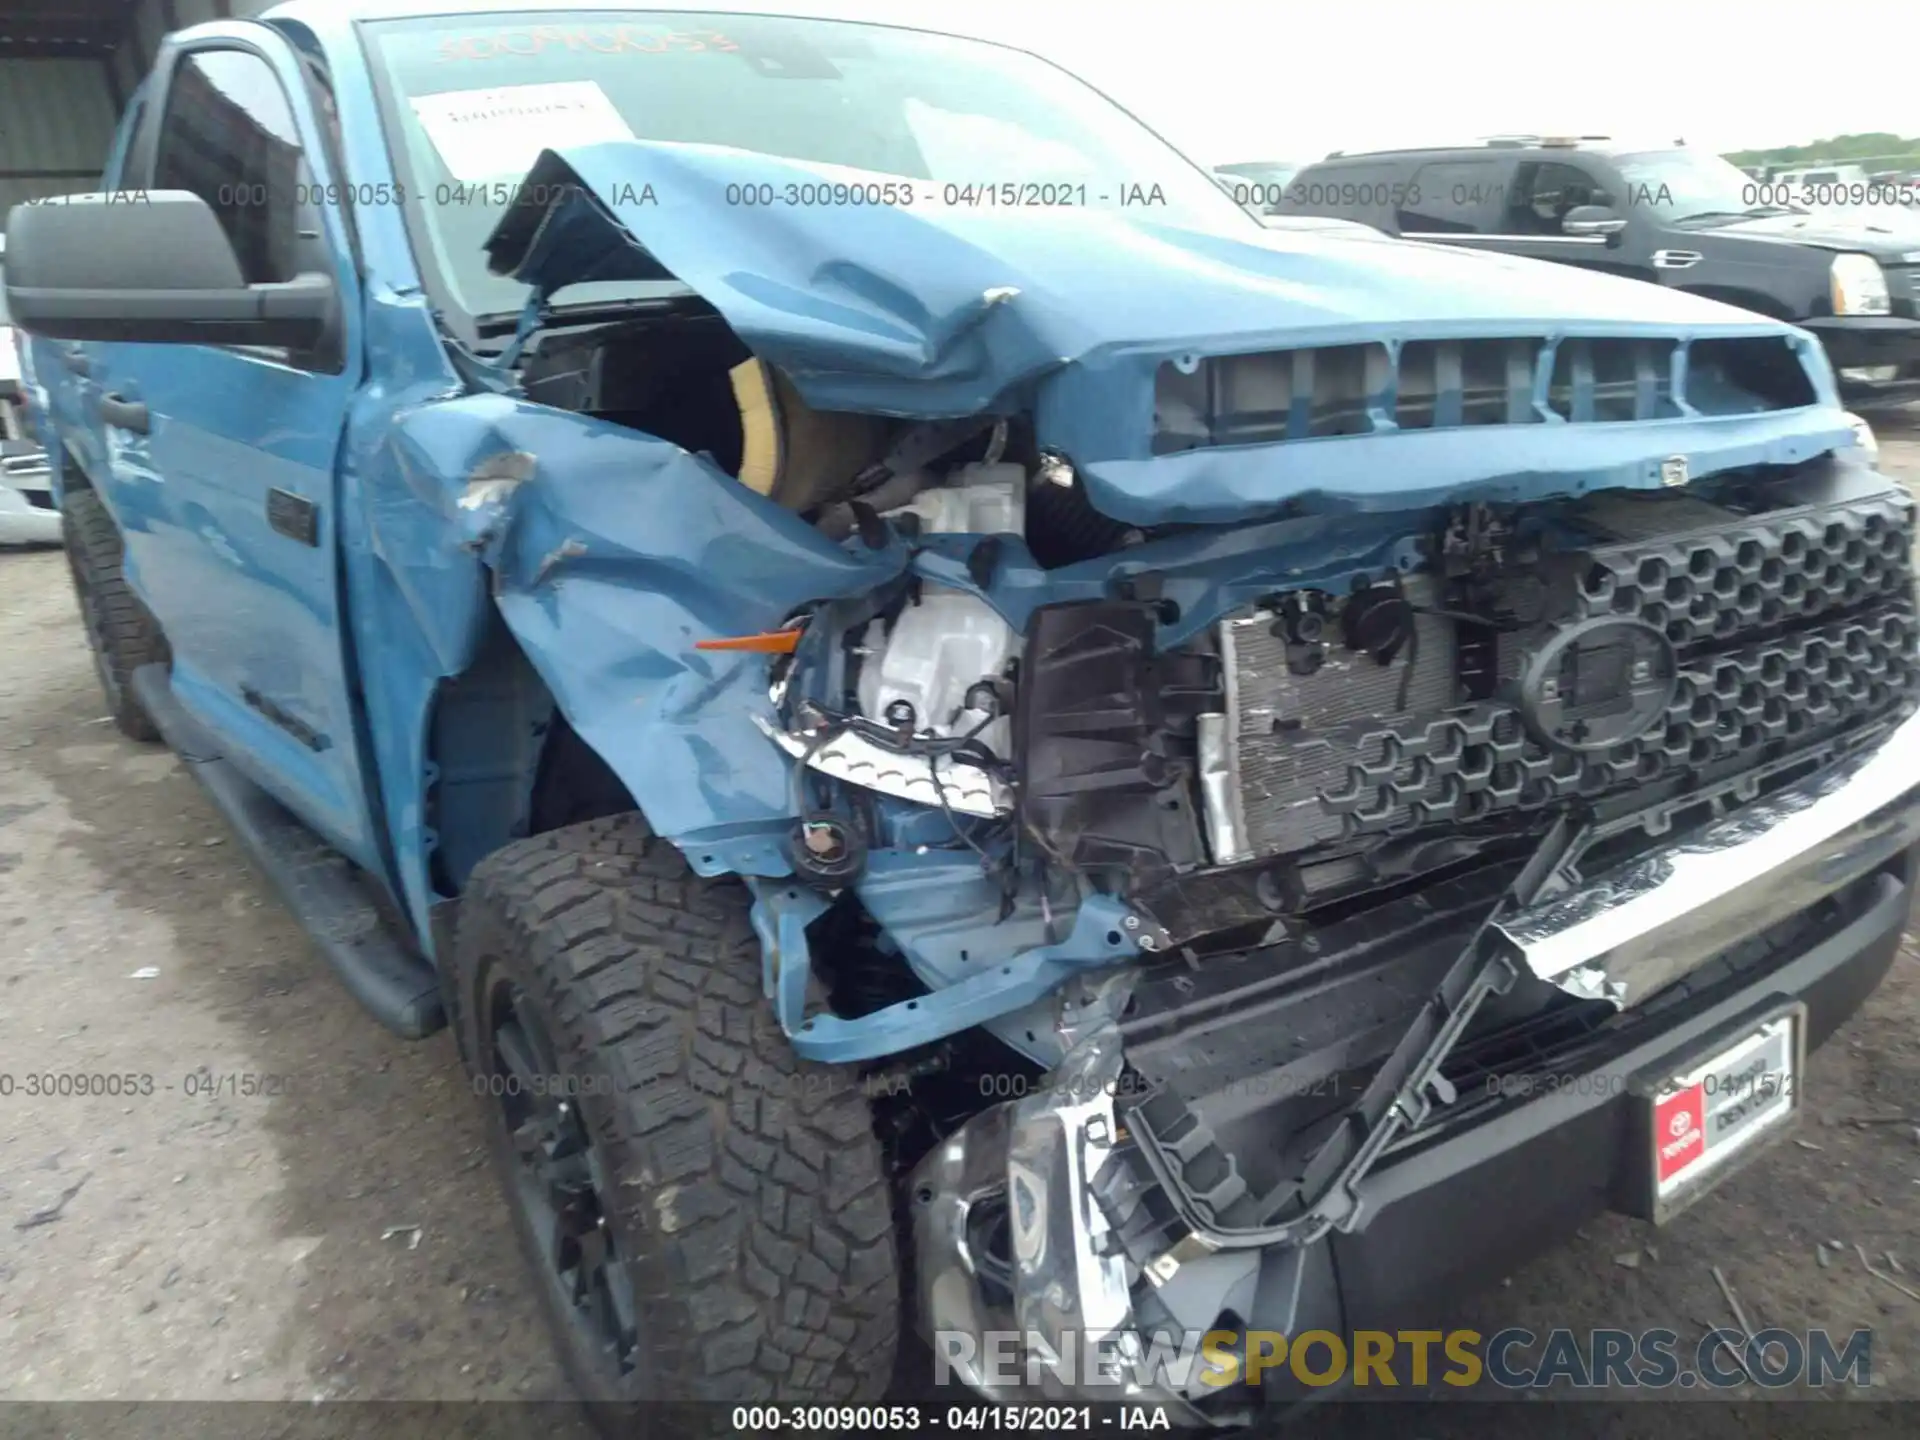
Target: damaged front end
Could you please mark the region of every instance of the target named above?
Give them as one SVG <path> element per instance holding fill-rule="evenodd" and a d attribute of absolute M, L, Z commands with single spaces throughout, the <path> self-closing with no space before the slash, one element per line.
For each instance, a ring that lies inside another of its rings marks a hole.
<path fill-rule="evenodd" d="M 1016 1383 L 959 1352 L 945 1356 L 982 1394 L 1155 1398 L 1197 1423 L 1236 1417 L 1217 1387 L 1144 1378 L 1156 1336 L 1291 1326 L 1327 1281 L 1324 1236 L 1366 1224 L 1369 1175 L 1395 1146 L 1469 1111 L 1488 1081 L 1538 1071 L 1702 969 L 1841 903 L 1920 841 L 1913 501 L 1862 459 L 1817 346 L 1799 332 L 1689 296 L 1460 252 L 1320 235 L 1205 236 L 1107 214 L 743 213 L 720 198 L 743 178 L 831 171 L 704 147 L 621 143 L 545 155 L 489 247 L 493 266 L 534 286 L 500 394 L 459 400 L 515 459 L 471 472 L 468 542 L 489 558 L 499 610 L 573 725 L 701 874 L 740 873 L 753 891 L 768 997 L 799 1054 L 888 1076 L 881 1114 L 912 1201 L 922 1322 L 932 1337 L 1015 1333 L 1055 1358 Z M 552 294 L 580 281 L 677 281 L 689 298 L 616 324 L 566 325 Z"/>

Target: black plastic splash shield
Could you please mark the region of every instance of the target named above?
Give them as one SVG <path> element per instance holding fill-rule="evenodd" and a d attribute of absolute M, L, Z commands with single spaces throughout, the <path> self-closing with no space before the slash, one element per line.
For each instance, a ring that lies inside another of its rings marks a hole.
<path fill-rule="evenodd" d="M 1170 1215 L 1186 1233 L 1145 1266 L 1151 1278 L 1162 1284 L 1185 1262 L 1219 1250 L 1310 1244 L 1332 1229 L 1351 1230 L 1361 1221 L 1357 1184 L 1398 1136 L 1421 1125 L 1435 1105 L 1454 1099 L 1441 1068 L 1485 999 L 1508 990 L 1520 974 L 1521 958 L 1496 927 L 1498 921 L 1531 905 L 1581 844 L 1587 822 L 1583 810 L 1565 809 L 1489 913 L 1360 1097 L 1311 1156 L 1298 1180 L 1261 1197 L 1255 1208 L 1263 1223 L 1229 1227 L 1202 1213 L 1189 1174 L 1216 1174 L 1233 1166 L 1202 1121 L 1170 1090 L 1155 1091 L 1124 1108 L 1126 1127 L 1157 1191 L 1144 1211 Z M 1094 1182 L 1105 1190 L 1117 1177 L 1103 1174 Z"/>

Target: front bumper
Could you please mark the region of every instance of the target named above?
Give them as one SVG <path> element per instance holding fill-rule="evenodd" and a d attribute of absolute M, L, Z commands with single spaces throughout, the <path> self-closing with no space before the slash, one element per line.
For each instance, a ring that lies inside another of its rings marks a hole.
<path fill-rule="evenodd" d="M 1819 337 L 1828 358 L 1836 370 L 1841 398 L 1849 402 L 1865 401 L 1877 405 L 1920 399 L 1920 319 L 1894 316 L 1829 316 L 1799 322 Z M 1895 366 L 1892 378 L 1871 381 L 1847 373 Z"/>
<path fill-rule="evenodd" d="M 59 544 L 61 539 L 59 514 L 53 500 L 51 470 L 44 453 L 9 442 L 0 442 L 0 545 Z"/>
<path fill-rule="evenodd" d="M 1664 988 L 1706 958 L 1759 934 L 1920 843 L 1920 714 L 1915 714 L 1872 750 L 1851 757 L 1824 774 L 1743 807 L 1733 817 L 1653 853 L 1635 864 L 1500 924 L 1535 976 L 1581 997 L 1632 1005 Z"/>
<path fill-rule="evenodd" d="M 1245 1329 L 1349 1331 L 1426 1324 L 1441 1303 L 1550 1248 L 1602 1208 L 1629 1208 L 1638 1152 L 1631 1141 L 1629 1078 L 1672 1064 L 1759 1005 L 1787 997 L 1807 1004 L 1807 1043 L 1816 1045 L 1860 1005 L 1887 971 L 1913 907 L 1920 860 L 1920 716 L 1913 717 L 1872 749 L 1594 884 L 1507 922 L 1501 929 L 1537 976 L 1626 1006 L 1633 1023 L 1585 1062 L 1578 1081 L 1453 1122 L 1444 1109 L 1360 1180 L 1353 1212 L 1363 1223 L 1301 1247 L 1235 1249 L 1224 1235 L 1177 1269 L 1151 1276 L 1121 1255 L 1090 1184 L 1122 1136 L 1113 1096 L 1122 1061 L 1117 1033 L 1094 1031 L 1050 1077 L 1054 1088 L 981 1114 L 933 1151 L 913 1177 L 920 1325 L 953 1377 L 993 1400 L 1137 1400 L 1160 1403 L 1187 1423 L 1235 1422 L 1246 1415 L 1216 1408 L 1204 1387 L 1157 1384 L 1137 1367 L 1142 1310 L 1204 1332 L 1229 1308 Z M 1838 928 L 1799 937 L 1785 958 L 1709 983 L 1732 950 L 1812 905 L 1848 904 Z M 1012 1273 L 997 1276 L 983 1257 L 975 1216 L 994 1204 L 1006 1205 Z M 1207 1302 L 1185 1314 L 1174 1279 L 1203 1278 Z M 1009 1380 L 1004 1346 L 1023 1350 Z M 1005 1335 L 996 1375 L 994 1333 Z"/>

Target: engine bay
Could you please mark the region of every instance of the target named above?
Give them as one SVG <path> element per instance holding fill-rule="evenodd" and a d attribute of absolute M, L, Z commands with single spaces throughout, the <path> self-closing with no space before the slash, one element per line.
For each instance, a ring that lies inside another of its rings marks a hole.
<path fill-rule="evenodd" d="M 1152 914 L 1178 946 L 1445 867 L 1529 829 L 1568 798 L 1664 800 L 1870 727 L 1911 705 L 1920 680 L 1911 589 L 1912 502 L 1865 473 L 1820 466 L 1799 475 L 1741 477 L 1703 493 L 1607 494 L 1549 506 L 1455 508 L 1393 538 L 1408 565 L 1265 595 L 1166 641 L 1179 607 L 1158 594 L 1153 571 L 1122 570 L 1111 596 L 1033 605 L 1019 630 L 979 591 L 918 581 L 843 636 L 843 703 L 822 700 L 785 740 L 791 754 L 842 778 L 983 822 L 1013 822 L 1044 864 Z M 1005 461 L 969 463 L 878 521 L 967 540 L 976 585 L 981 551 L 1024 542 L 1022 496 L 1060 487 Z M 824 740 L 821 724 L 836 715 L 850 728 Z"/>
<path fill-rule="evenodd" d="M 1132 526 L 1099 512 L 1069 457 L 1040 447 L 1030 415 L 913 420 L 814 409 L 697 303 L 666 318 L 548 334 L 522 367 L 529 397 L 652 432 L 702 455 L 838 544 L 874 551 L 905 544 L 908 571 L 874 593 L 802 607 L 769 662 L 769 714 L 756 722 L 793 763 L 795 872 L 831 893 L 856 885 L 876 854 L 970 854 L 992 879 L 1003 925 L 1038 905 L 1040 939 L 1058 941 L 1076 904 L 1110 896 L 1150 920 L 1148 941 L 1200 952 L 1272 939 L 1303 915 L 1467 862 L 1534 834 L 1563 801 L 1661 803 L 1733 778 L 1753 794 L 1780 760 L 1874 728 L 1912 705 L 1920 680 L 1911 586 L 1912 500 L 1870 469 L 1838 455 L 1645 490 L 1610 490 L 1527 504 L 1472 503 L 1347 514 L 1285 506 L 1247 526 Z"/>

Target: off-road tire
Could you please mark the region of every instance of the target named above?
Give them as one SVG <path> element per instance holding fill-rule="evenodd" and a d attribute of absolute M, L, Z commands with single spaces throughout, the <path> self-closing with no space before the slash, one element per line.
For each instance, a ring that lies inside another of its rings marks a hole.
<path fill-rule="evenodd" d="M 62 496 L 61 515 L 63 542 L 96 672 L 114 724 L 124 735 L 139 741 L 158 741 L 159 733 L 130 687 L 131 672 L 143 665 L 170 663 L 170 651 L 158 624 L 121 575 L 123 547 L 120 533 L 107 507 L 90 488 L 68 488 Z"/>
<path fill-rule="evenodd" d="M 455 1032 L 487 1113 L 489 1139 L 530 1266 L 548 1263 L 515 1187 L 516 1154 L 499 1101 L 483 1093 L 492 1068 L 487 1002 L 505 974 L 544 1028 L 617 1203 L 605 1207 L 643 1316 L 635 1366 L 624 1375 L 584 1344 L 556 1287 L 535 1276 L 567 1369 L 583 1398 L 593 1402 L 676 1401 L 870 1403 L 883 1396 L 893 1368 L 901 1305 L 891 1201 L 868 1098 L 851 1072 L 799 1061 L 762 995 L 760 950 L 749 920 L 749 896 L 737 881 L 698 878 L 673 846 L 652 836 L 636 814 L 573 825 L 503 847 L 475 868 L 462 900 L 448 990 Z"/>

